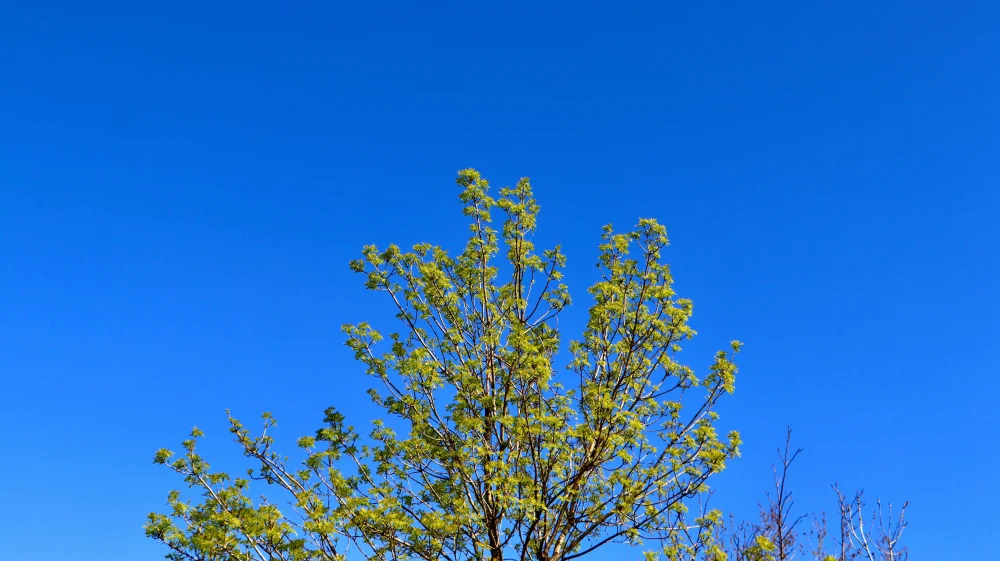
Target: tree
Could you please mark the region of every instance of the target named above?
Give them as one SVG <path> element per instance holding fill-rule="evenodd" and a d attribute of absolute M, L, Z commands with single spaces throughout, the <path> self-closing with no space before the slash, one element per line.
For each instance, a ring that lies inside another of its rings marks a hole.
<path fill-rule="evenodd" d="M 773 467 L 775 495 L 768 495 L 768 504 L 762 515 L 762 528 L 774 546 L 774 553 L 776 561 L 789 561 L 794 558 L 798 534 L 797 527 L 805 517 L 792 515 L 791 510 L 794 504 L 792 493 L 787 487 L 788 473 L 791 466 L 803 449 L 799 448 L 794 452 L 790 452 L 791 436 L 791 429 L 789 428 L 786 435 L 786 443 L 783 451 L 779 450 L 779 457 L 781 466 L 779 475 L 778 466 Z"/>
<path fill-rule="evenodd" d="M 350 267 L 364 277 L 367 289 L 387 293 L 402 328 L 386 338 L 367 323 L 345 326 L 348 345 L 380 388 L 369 393 L 386 415 L 363 439 L 333 407 L 327 411 L 323 428 L 298 442 L 305 458 L 300 465 L 273 451 L 272 416 L 265 414 L 263 432 L 256 436 L 231 416 L 231 432 L 253 465 L 244 479 L 213 471 L 195 449 L 202 432 L 195 429 L 180 456 L 161 449 L 154 461 L 168 465 L 201 494 L 201 502 L 191 504 L 172 491 L 167 513 L 150 514 L 145 533 L 169 547 L 168 557 L 176 560 L 469 559 L 568 560 L 583 557 L 610 543 L 656 544 L 648 559 L 725 559 L 712 537 L 722 515 L 716 511 L 688 511 L 707 490 L 707 481 L 738 453 L 739 434 L 717 435 L 715 404 L 733 391 L 737 369 L 732 359 L 742 345 L 734 340 L 729 351 L 719 351 L 704 376 L 677 361 L 680 344 L 695 334 L 688 324 L 693 302 L 675 296 L 670 272 L 661 255 L 668 242 L 665 228 L 653 219 L 642 219 L 633 231 L 618 234 L 608 225 L 600 238 L 599 279 L 588 291 L 592 301 L 583 333 L 564 348 L 557 319 L 572 301 L 561 275 L 566 260 L 558 247 L 536 253 L 532 240 L 539 208 L 527 178 L 491 197 L 488 182 L 472 169 L 459 172 L 457 180 L 472 233 L 463 250 L 454 257 L 437 245 L 419 244 L 407 252 L 393 245 L 381 250 L 368 245 Z M 248 497 L 257 481 L 284 495 L 289 506 Z M 504 218 L 498 231 L 490 225 L 497 214 Z"/>
<path fill-rule="evenodd" d="M 871 512 L 871 521 L 865 526 L 864 516 L 865 504 L 862 491 L 857 492 L 852 499 L 848 499 L 837 486 L 832 486 L 838 498 L 838 535 L 836 555 L 827 553 L 825 542 L 829 532 L 825 512 L 814 515 L 793 514 L 794 501 L 788 482 L 790 468 L 802 449 L 791 452 L 791 429 L 787 429 L 785 449 L 778 449 L 779 464 L 774 465 L 774 495 L 767 494 L 767 505 L 759 505 L 759 522 L 729 520 L 727 524 L 717 525 L 714 529 L 717 535 L 715 541 L 721 545 L 728 561 L 791 561 L 810 558 L 816 561 L 904 561 L 908 560 L 908 550 L 900 541 L 907 524 L 904 518 L 907 503 L 902 506 L 894 522 L 891 503 L 884 510 L 881 500 L 877 500 L 877 508 Z M 800 523 L 811 517 L 813 524 L 812 530 L 801 529 Z"/>
<path fill-rule="evenodd" d="M 898 512 L 898 518 L 894 519 L 892 503 L 883 507 L 882 500 L 876 499 L 876 508 L 872 510 L 870 521 L 866 529 L 865 520 L 865 504 L 863 491 L 859 491 L 850 500 L 834 485 L 838 500 L 842 532 L 841 546 L 843 559 L 863 559 L 867 561 L 906 561 L 908 557 L 908 548 L 901 543 L 902 535 L 907 525 L 905 514 L 908 503 L 904 503 Z"/>
<path fill-rule="evenodd" d="M 807 516 L 791 513 L 794 502 L 792 493 L 788 486 L 788 477 L 791 466 L 801 452 L 802 448 L 790 451 L 792 429 L 788 428 L 784 450 L 778 449 L 779 466 L 774 464 L 774 495 L 767 493 L 767 505 L 759 505 L 759 521 L 755 523 L 743 521 L 738 524 L 732 519 L 727 528 L 720 525 L 718 540 L 727 551 L 727 561 L 792 561 L 803 548 L 803 534 L 798 527 Z M 817 540 L 816 549 L 812 552 L 817 560 L 822 559 L 823 543 L 826 533 L 825 521 L 812 534 Z"/>

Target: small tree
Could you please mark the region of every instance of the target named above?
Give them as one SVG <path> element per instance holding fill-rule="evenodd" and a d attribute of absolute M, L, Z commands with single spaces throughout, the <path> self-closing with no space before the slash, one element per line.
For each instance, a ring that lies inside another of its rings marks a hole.
<path fill-rule="evenodd" d="M 791 491 L 788 486 L 788 476 L 791 465 L 801 452 L 802 448 L 797 448 L 794 452 L 790 452 L 791 438 L 791 428 L 786 432 L 786 443 L 783 451 L 779 449 L 780 473 L 777 465 L 773 466 L 774 478 L 774 495 L 768 494 L 768 505 L 761 508 L 762 530 L 774 545 L 774 556 L 776 561 L 790 561 L 794 559 L 796 554 L 796 547 L 799 536 L 798 526 L 805 519 L 805 515 L 796 515 L 791 512 L 794 502 Z"/>
<path fill-rule="evenodd" d="M 788 483 L 789 471 L 794 461 L 802 451 L 801 447 L 791 452 L 791 428 L 787 430 L 784 450 L 778 448 L 779 467 L 776 463 L 773 467 L 774 479 L 774 494 L 766 493 L 767 505 L 759 504 L 759 522 L 742 521 L 737 523 L 732 517 L 727 525 L 718 527 L 718 542 L 723 545 L 728 561 L 793 561 L 803 548 L 799 526 L 806 516 L 792 513 L 794 502 Z M 821 559 L 826 532 L 824 519 L 812 533 L 818 543 L 812 554 Z"/>
<path fill-rule="evenodd" d="M 759 505 L 759 522 L 736 521 L 731 517 L 727 524 L 715 526 L 716 540 L 724 550 L 726 561 L 792 561 L 811 558 L 815 561 L 907 561 L 909 551 L 902 542 L 902 534 L 906 527 L 905 514 L 906 502 L 898 513 L 898 519 L 893 520 L 892 504 L 884 510 L 881 500 L 877 500 L 877 508 L 871 512 L 871 519 L 866 527 L 864 517 L 865 504 L 862 492 L 858 492 L 849 500 L 837 486 L 833 486 L 838 499 L 837 555 L 827 553 L 826 542 L 829 533 L 825 512 L 814 515 L 800 515 L 792 512 L 794 503 L 788 482 L 790 468 L 803 449 L 791 450 L 791 429 L 787 429 L 785 448 L 777 450 L 780 464 L 774 466 L 774 495 L 767 493 L 767 505 Z M 801 529 L 800 523 L 811 518 L 812 530 Z"/>
<path fill-rule="evenodd" d="M 298 441 L 306 459 L 299 466 L 273 451 L 267 431 L 275 419 L 265 414 L 263 432 L 257 437 L 231 416 L 231 431 L 253 465 L 244 479 L 213 471 L 196 450 L 197 428 L 178 457 L 162 449 L 155 460 L 172 468 L 203 496 L 200 503 L 184 502 L 178 492 L 170 493 L 168 514 L 150 514 L 146 534 L 164 543 L 175 560 L 466 559 L 568 560 L 584 556 L 609 543 L 657 543 L 649 559 L 725 558 L 710 536 L 721 515 L 716 511 L 688 514 L 688 506 L 707 489 L 706 482 L 737 454 L 738 433 L 721 438 L 714 427 L 716 402 L 735 388 L 737 342 L 717 354 L 704 376 L 676 361 L 681 343 L 696 333 L 688 326 L 693 302 L 675 297 L 670 273 L 661 255 L 668 242 L 665 228 L 652 219 L 641 219 L 633 232 L 619 233 L 604 227 L 598 263 L 600 280 L 588 290 L 592 301 L 583 335 L 569 343 L 566 370 L 557 369 L 562 337 L 556 319 L 571 302 L 561 272 L 566 260 L 558 247 L 537 253 L 532 241 L 539 209 L 527 178 L 491 197 L 487 181 L 471 168 L 458 174 L 465 215 L 471 218 L 472 236 L 457 256 L 431 244 L 419 244 L 407 253 L 393 245 L 381 250 L 369 245 L 350 267 L 364 276 L 367 289 L 387 293 L 402 327 L 380 346 L 384 336 L 366 323 L 345 326 L 348 346 L 382 388 L 369 394 L 386 413 L 364 440 L 331 408 L 317 434 Z M 248 497 L 254 479 L 284 493 L 287 505 Z M 499 232 L 490 226 L 497 212 L 504 217 Z"/>
<path fill-rule="evenodd" d="M 908 503 L 904 503 L 897 513 L 898 518 L 894 517 L 892 503 L 883 506 L 881 499 L 876 499 L 876 508 L 872 510 L 867 528 L 865 522 L 865 504 L 863 491 L 857 491 L 851 500 L 840 491 L 839 486 L 833 485 L 838 498 L 841 526 L 844 535 L 841 544 L 844 559 L 863 559 L 867 561 L 908 561 L 908 549 L 902 542 L 902 535 L 907 525 L 905 514 Z"/>

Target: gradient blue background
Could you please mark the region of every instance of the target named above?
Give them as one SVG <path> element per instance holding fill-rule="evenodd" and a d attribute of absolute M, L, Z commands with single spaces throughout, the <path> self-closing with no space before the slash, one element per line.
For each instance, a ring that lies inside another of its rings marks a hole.
<path fill-rule="evenodd" d="M 452 177 L 459 168 L 476 166 L 499 186 L 530 174 L 542 205 L 540 242 L 564 244 L 571 287 L 583 303 L 602 223 L 630 226 L 642 215 L 665 221 L 674 244 L 668 253 L 681 295 L 695 299 L 698 340 L 687 347 L 685 361 L 703 371 L 713 351 L 735 337 L 747 342 L 736 396 L 723 407 L 723 421 L 745 435 L 744 456 L 719 478 L 717 504 L 749 515 L 770 483 L 770 464 L 789 424 L 805 450 L 791 479 L 800 512 L 834 508 L 831 482 L 911 505 L 908 539 L 915 560 L 985 559 L 994 553 L 1000 495 L 996 477 L 1000 254 L 1000 10 L 995 2 L 889 2 L 524 4 L 434 3 L 202 3 L 4 2 L 0 10 L 0 408 L 4 413 L 0 483 L 0 559 L 122 560 L 159 558 L 165 552 L 142 536 L 143 519 L 179 481 L 150 462 L 155 448 L 175 445 L 195 423 L 207 431 L 206 450 L 216 457 L 235 457 L 223 431 L 225 407 L 248 420 L 264 410 L 274 411 L 286 442 L 317 427 L 324 406 L 337 404 L 361 427 L 375 414 L 361 391 L 369 384 L 342 344 L 340 323 L 388 317 L 386 301 L 365 292 L 346 266 L 364 243 L 433 241 L 456 249 L 466 235 Z"/>

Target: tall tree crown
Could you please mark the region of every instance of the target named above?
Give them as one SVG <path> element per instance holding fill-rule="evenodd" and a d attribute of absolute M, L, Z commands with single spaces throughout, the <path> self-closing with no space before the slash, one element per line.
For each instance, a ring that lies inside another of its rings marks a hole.
<path fill-rule="evenodd" d="M 687 513 L 692 501 L 707 490 L 706 481 L 738 453 L 739 434 L 717 435 L 715 403 L 734 390 L 738 341 L 717 354 L 704 376 L 677 361 L 680 344 L 695 334 L 689 325 L 693 303 L 674 294 L 670 272 L 661 255 L 668 242 L 665 228 L 653 219 L 641 219 L 634 230 L 618 234 L 608 225 L 601 235 L 597 282 L 588 290 L 592 302 L 583 332 L 562 348 L 557 318 L 572 302 L 562 274 L 566 260 L 559 247 L 538 252 L 533 243 L 539 209 L 527 178 L 491 197 L 488 182 L 470 168 L 457 174 L 464 214 L 471 219 L 471 234 L 463 250 L 453 256 L 439 246 L 419 243 L 411 249 L 365 247 L 351 269 L 364 276 L 367 289 L 387 293 L 401 326 L 386 337 L 367 322 L 344 326 L 348 345 L 376 383 L 370 397 L 386 414 L 363 440 L 334 408 L 327 411 L 325 427 L 299 442 L 307 457 L 297 468 L 271 450 L 270 416 L 265 416 L 265 433 L 256 437 L 232 417 L 232 432 L 255 465 L 246 480 L 212 472 L 195 450 L 196 432 L 177 460 L 164 450 L 156 456 L 204 492 L 204 503 L 193 506 L 172 493 L 170 515 L 151 514 L 146 533 L 170 546 L 175 559 L 509 559 L 566 560 L 582 557 L 611 542 L 644 545 L 652 559 L 724 558 L 711 538 L 719 512 Z M 251 501 L 246 495 L 252 479 L 260 479 L 291 494 L 291 509 Z"/>

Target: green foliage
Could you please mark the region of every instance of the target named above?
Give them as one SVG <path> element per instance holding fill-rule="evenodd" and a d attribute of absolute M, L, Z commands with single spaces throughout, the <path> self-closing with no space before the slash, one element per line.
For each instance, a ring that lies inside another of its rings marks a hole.
<path fill-rule="evenodd" d="M 453 256 L 441 247 L 419 243 L 411 249 L 366 247 L 350 268 L 364 277 L 367 289 L 386 293 L 402 328 L 386 337 L 366 322 L 344 326 L 348 346 L 379 387 L 369 394 L 386 416 L 362 439 L 336 410 L 328 409 L 323 428 L 297 442 L 307 457 L 294 467 L 274 451 L 267 430 L 275 421 L 265 414 L 263 434 L 255 436 L 230 416 L 232 434 L 254 466 L 243 480 L 213 471 L 195 451 L 196 431 L 178 459 L 163 449 L 154 460 L 171 468 L 201 493 L 201 503 L 182 502 L 178 493 L 170 493 L 168 514 L 150 514 L 146 534 L 168 546 L 170 559 L 285 559 L 516 559 L 565 560 L 581 557 L 608 543 L 659 544 L 647 559 L 726 559 L 712 537 L 722 515 L 716 511 L 689 515 L 689 503 L 707 491 L 707 481 L 738 453 L 739 434 L 720 437 L 715 428 L 715 402 L 734 391 L 738 342 L 719 352 L 703 377 L 676 360 L 682 342 L 696 334 L 688 325 L 693 302 L 675 296 L 670 272 L 661 255 L 668 242 L 665 228 L 652 219 L 641 219 L 633 232 L 617 233 L 608 225 L 600 238 L 599 281 L 588 290 L 592 301 L 584 333 L 563 347 L 557 318 L 572 302 L 561 272 L 567 261 L 558 247 L 538 252 L 532 241 L 539 209 L 527 178 L 491 197 L 488 184 L 475 170 L 462 170 L 457 180 L 472 232 L 463 250 Z M 248 498 L 250 480 L 283 490 L 288 507 Z M 568 367 L 561 372 L 555 365 L 559 351 L 568 351 Z M 494 215 L 503 217 L 499 231 L 492 227 Z"/>
<path fill-rule="evenodd" d="M 755 537 L 755 542 L 742 553 L 747 561 L 774 561 L 774 554 L 776 547 L 774 543 L 766 536 L 759 535 Z"/>

